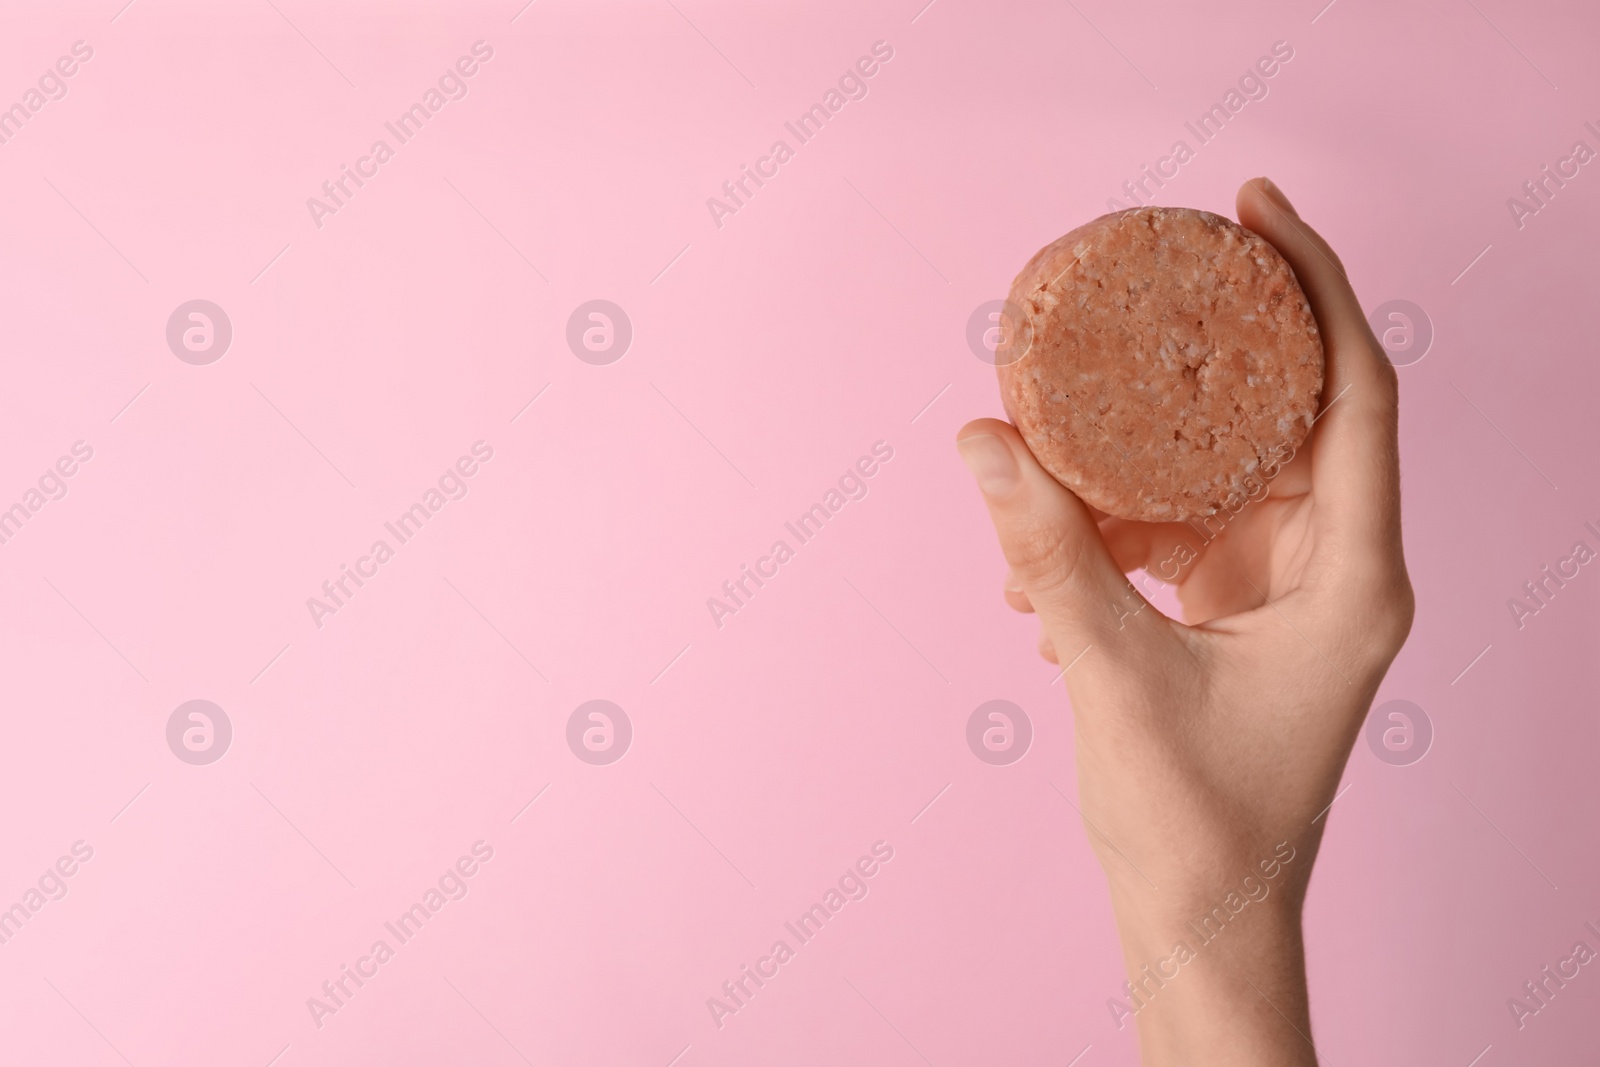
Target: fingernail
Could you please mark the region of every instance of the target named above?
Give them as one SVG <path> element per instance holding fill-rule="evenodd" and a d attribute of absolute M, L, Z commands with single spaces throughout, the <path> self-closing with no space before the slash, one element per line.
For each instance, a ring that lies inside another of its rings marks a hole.
<path fill-rule="evenodd" d="M 1297 215 L 1295 209 L 1284 193 L 1275 184 L 1270 178 L 1264 176 L 1260 179 L 1263 192 L 1279 207 L 1290 214 Z"/>
<path fill-rule="evenodd" d="M 975 478 L 981 491 L 988 495 L 1001 495 L 1013 489 L 1019 482 L 1019 468 L 1010 450 L 1002 440 L 991 434 L 976 434 L 958 441 L 958 451 Z"/>

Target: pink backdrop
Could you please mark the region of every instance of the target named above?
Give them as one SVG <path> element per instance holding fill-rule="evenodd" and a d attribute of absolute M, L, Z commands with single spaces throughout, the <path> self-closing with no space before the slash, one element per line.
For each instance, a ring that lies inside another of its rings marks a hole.
<path fill-rule="evenodd" d="M 0 1059 L 9 1064 L 423 1064 L 1133 1064 L 1137 1041 L 1106 1010 L 1123 974 L 1102 880 L 1076 814 L 1068 704 L 1025 619 L 1000 602 L 1001 560 L 952 434 L 969 417 L 1000 413 L 993 373 L 967 345 L 968 319 L 1040 245 L 1097 213 L 1148 165 L 1178 169 L 1154 199 L 1229 212 L 1240 180 L 1270 173 L 1340 251 L 1366 307 L 1410 300 L 1435 332 L 1426 357 L 1402 368 L 1406 538 L 1418 623 L 1379 697 L 1421 707 L 1434 731 L 1425 759 L 1357 744 L 1311 892 L 1308 936 L 1317 1038 L 1330 1064 L 1593 1063 L 1600 969 L 1588 966 L 1520 1030 L 1505 1002 L 1600 923 L 1594 826 L 1596 569 L 1585 565 L 1519 619 L 1507 601 L 1599 535 L 1593 315 L 1600 167 L 1573 159 L 1574 141 L 1600 150 L 1595 11 L 1566 2 L 1305 0 L 1188 5 L 881 0 L 757 6 L 700 0 L 415 4 L 76 0 L 8 12 L 0 52 L 0 169 L 5 389 L 0 410 L 0 580 L 4 723 L 0 907 Z M 992 766 L 967 746 L 968 716 L 994 698 L 1023 707 L 1035 732 L 1025 759 Z M 1206 144 L 1186 130 L 1278 44 L 1290 53 Z M 785 929 L 865 856 L 846 905 L 807 943 Z M 804 544 L 785 528 L 865 458 L 827 526 Z M 735 1014 L 707 1008 L 746 964 L 777 969 Z M 616 304 L 610 334 L 568 345 L 568 318 L 592 299 Z M 706 606 L 747 565 L 769 573 L 730 615 Z M 827 126 L 804 143 L 784 126 L 843 84 Z M 427 921 L 403 940 L 388 928 L 416 903 Z M 416 503 L 425 517 L 404 541 L 386 528 Z M 573 712 L 591 699 L 614 702 L 608 721 Z M 420 132 L 386 128 L 418 103 Z M 1180 138 L 1193 158 L 1160 164 Z M 781 938 L 794 956 L 761 964 Z"/>

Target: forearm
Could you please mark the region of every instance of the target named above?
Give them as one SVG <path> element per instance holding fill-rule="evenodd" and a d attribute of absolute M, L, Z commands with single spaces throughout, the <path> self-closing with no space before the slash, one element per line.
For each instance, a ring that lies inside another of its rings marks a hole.
<path fill-rule="evenodd" d="M 1225 1065 L 1243 1067 L 1313 1067 L 1317 1062 L 1311 1039 L 1299 902 L 1287 893 L 1277 893 L 1232 912 L 1223 904 L 1225 889 L 1213 903 L 1202 894 L 1192 894 L 1193 908 L 1157 907 L 1150 897 L 1113 899 L 1130 983 L 1113 1009 L 1120 1023 L 1137 1022 L 1145 1067 Z"/>

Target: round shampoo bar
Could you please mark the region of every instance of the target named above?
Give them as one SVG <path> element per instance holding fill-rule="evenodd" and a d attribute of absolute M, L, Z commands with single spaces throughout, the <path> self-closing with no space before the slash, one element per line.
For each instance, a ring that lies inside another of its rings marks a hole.
<path fill-rule="evenodd" d="M 1090 505 L 1116 517 L 1145 521 L 1176 521 L 1237 508 L 1264 493 L 1264 483 L 1304 440 L 1314 419 L 1323 383 L 1323 352 L 1317 324 L 1290 266 L 1266 240 L 1218 215 L 1194 209 L 1145 207 L 1099 217 L 1038 251 L 1014 280 L 1004 312 L 1007 329 L 995 354 L 1005 408 L 1032 452 L 1050 473 Z"/>

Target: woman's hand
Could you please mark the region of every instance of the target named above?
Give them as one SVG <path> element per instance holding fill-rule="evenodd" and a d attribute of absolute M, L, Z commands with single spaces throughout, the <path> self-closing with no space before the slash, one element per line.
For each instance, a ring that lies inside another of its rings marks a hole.
<path fill-rule="evenodd" d="M 1299 919 L 1310 870 L 1343 767 L 1380 681 L 1410 630 L 1414 604 L 1401 546 L 1396 380 L 1335 254 L 1267 179 L 1243 185 L 1237 203 L 1241 224 L 1273 243 L 1294 269 L 1320 327 L 1327 361 L 1322 409 L 1302 451 L 1271 482 L 1267 497 L 1245 505 L 1208 544 L 1191 525 L 1133 523 L 1097 515 L 1041 468 L 1010 424 L 986 418 L 963 427 L 957 443 L 984 496 L 1010 569 L 1006 597 L 1013 607 L 1039 614 L 1045 658 L 1072 665 L 1065 678 L 1074 714 L 1079 790 L 1086 829 L 1107 874 L 1132 986 L 1109 1005 L 1119 1024 L 1136 1015 L 1146 1064 L 1313 1064 Z M 1187 623 L 1171 620 L 1150 606 L 1123 575 L 1141 568 L 1175 579 Z"/>

